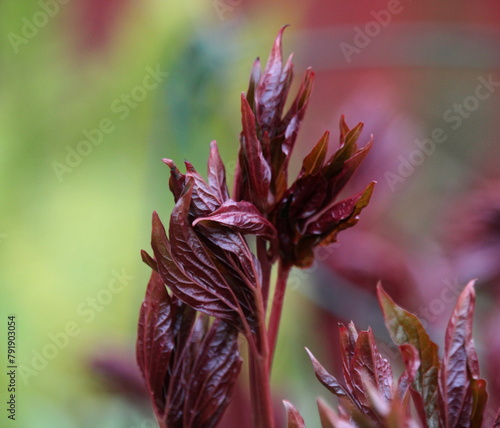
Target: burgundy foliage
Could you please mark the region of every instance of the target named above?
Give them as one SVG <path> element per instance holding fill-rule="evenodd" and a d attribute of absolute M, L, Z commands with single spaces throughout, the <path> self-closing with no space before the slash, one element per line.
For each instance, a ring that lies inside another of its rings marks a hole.
<path fill-rule="evenodd" d="M 241 359 L 238 351 L 237 332 L 235 328 L 217 319 L 209 326 L 208 320 L 197 316 L 196 312 L 175 297 L 169 295 L 159 274 L 153 271 L 140 313 L 137 346 L 137 358 L 160 426 L 169 428 L 200 427 L 215 427 L 228 404 L 230 395 L 241 366 Z"/>
<path fill-rule="evenodd" d="M 339 147 L 327 158 L 329 132 L 325 133 L 304 160 L 296 181 L 288 186 L 288 164 L 310 96 L 314 74 L 307 70 L 295 98 L 284 112 L 293 76 L 292 56 L 283 64 L 281 49 L 282 29 L 278 34 L 265 69 L 261 71 L 259 59 L 254 63 L 248 91 L 241 96 L 242 128 L 238 161 L 232 199 L 227 187 L 225 169 L 215 142 L 211 143 L 206 181 L 188 161 L 183 174 L 171 159 L 163 159 L 170 170 L 169 186 L 175 202 L 166 230 L 157 213 L 153 213 L 151 244 L 153 255 L 142 252 L 143 261 L 152 268 L 152 272 L 140 313 L 137 343 L 137 361 L 161 428 L 200 428 L 217 426 L 231 400 L 242 363 L 239 350 L 239 338 L 245 339 L 248 353 L 249 393 L 253 428 L 274 428 L 277 420 L 271 395 L 270 376 L 288 274 L 293 266 L 304 268 L 313 264 L 315 247 L 335 242 L 339 232 L 355 225 L 361 212 L 368 204 L 374 188 L 374 181 L 354 196 L 340 198 L 341 192 L 371 148 L 371 141 L 359 149 L 357 143 L 363 124 L 350 128 L 341 117 Z M 379 287 L 378 297 L 391 338 L 399 349 L 405 369 L 397 381 L 393 380 L 393 366 L 380 354 L 372 330 L 358 332 L 353 323 L 340 326 L 341 359 L 344 382 L 339 382 L 310 353 L 317 379 L 339 399 L 338 413 L 322 401 L 317 401 L 322 427 L 481 427 L 487 397 L 485 381 L 480 378 L 478 360 L 472 338 L 472 319 L 475 299 L 474 288 L 470 282 L 460 297 L 447 329 L 443 358 L 439 359 L 437 346 L 432 342 L 417 317 L 402 309 Z M 298 410 L 289 402 L 284 401 L 289 428 L 304 428 L 305 423 Z M 277 261 L 278 271 L 274 296 L 270 298 L 272 267 Z M 247 240 L 250 234 L 254 237 L 256 252 Z"/>
<path fill-rule="evenodd" d="M 387 328 L 394 343 L 398 346 L 405 369 L 395 386 L 390 363 L 379 353 L 371 330 L 358 333 L 352 323 L 347 327 L 340 325 L 344 385 L 333 376 L 310 354 L 316 375 L 320 382 L 340 400 L 338 414 L 320 401 L 319 406 L 323 428 L 330 427 L 408 427 L 412 426 L 433 428 L 444 427 L 481 427 L 487 401 L 486 382 L 480 378 L 478 360 L 472 337 L 472 325 L 475 302 L 474 283 L 470 282 L 461 293 L 448 325 L 446 333 L 443 358 L 439 359 L 437 345 L 431 341 L 417 317 L 396 305 L 379 285 L 378 292 L 379 301 L 383 311 Z"/>

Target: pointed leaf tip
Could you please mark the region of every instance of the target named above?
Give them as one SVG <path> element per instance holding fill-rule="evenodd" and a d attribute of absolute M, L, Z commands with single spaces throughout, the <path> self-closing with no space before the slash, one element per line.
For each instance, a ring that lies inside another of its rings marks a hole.
<path fill-rule="evenodd" d="M 305 424 L 304 420 L 298 411 L 289 401 L 283 399 L 283 403 L 287 412 L 288 423 L 287 424 L 287 428 L 305 428 Z"/>

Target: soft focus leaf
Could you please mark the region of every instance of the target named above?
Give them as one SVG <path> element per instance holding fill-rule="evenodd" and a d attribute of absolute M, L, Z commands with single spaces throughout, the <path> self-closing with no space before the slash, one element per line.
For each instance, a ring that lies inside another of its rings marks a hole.
<path fill-rule="evenodd" d="M 305 428 L 305 423 L 302 417 L 295 407 L 289 402 L 285 400 L 283 402 L 285 406 L 287 413 L 287 428 Z"/>
<path fill-rule="evenodd" d="M 426 422 L 429 428 L 439 427 L 440 419 L 438 404 L 438 373 L 440 365 L 438 358 L 438 354 L 437 345 L 431 341 L 425 330 L 416 316 L 397 306 L 379 284 L 377 288 L 378 298 L 383 311 L 385 322 L 392 339 L 399 346 L 408 344 L 413 346 L 419 353 L 419 358 L 421 363 L 411 387 L 421 396 L 424 407 L 425 417 Z"/>
<path fill-rule="evenodd" d="M 405 369 L 399 379 L 397 387 L 397 398 L 402 402 L 405 398 L 408 389 L 413 382 L 420 366 L 419 354 L 416 348 L 409 344 L 404 344 L 398 347 L 403 360 L 405 367 Z"/>
<path fill-rule="evenodd" d="M 390 401 L 392 397 L 392 370 L 388 361 L 382 357 L 377 348 L 372 331 L 360 331 L 357 339 L 354 356 L 350 364 L 351 373 L 358 390 L 364 384 L 360 373 L 365 373 L 367 378 L 363 381 L 369 381 L 377 390 L 383 399 Z"/>
<path fill-rule="evenodd" d="M 478 359 L 472 336 L 472 327 L 475 299 L 474 283 L 472 280 L 460 295 L 448 325 L 445 338 L 444 354 L 440 371 L 440 387 L 444 408 L 444 415 L 447 426 L 462 426 L 474 420 L 476 426 L 480 426 L 482 422 L 482 411 L 486 405 L 487 397 L 484 380 L 480 380 Z"/>
<path fill-rule="evenodd" d="M 324 385 L 327 389 L 335 395 L 340 398 L 347 398 L 352 401 L 353 399 L 352 397 L 337 380 L 337 379 L 328 372 L 319 362 L 310 351 L 309 349 L 305 348 L 308 353 L 314 368 L 315 374 L 320 383 Z"/>
<path fill-rule="evenodd" d="M 355 428 L 355 425 L 354 425 L 348 421 L 343 420 L 338 416 L 334 410 L 330 408 L 326 402 L 320 398 L 317 401 L 318 409 L 322 428 Z"/>

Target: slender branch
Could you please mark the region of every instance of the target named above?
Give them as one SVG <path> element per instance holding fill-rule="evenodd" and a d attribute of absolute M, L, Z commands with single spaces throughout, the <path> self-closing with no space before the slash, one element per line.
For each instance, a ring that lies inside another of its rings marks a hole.
<path fill-rule="evenodd" d="M 286 287 L 288 276 L 292 267 L 285 263 L 280 259 L 278 267 L 278 275 L 272 304 L 268 330 L 269 360 L 269 371 L 270 373 L 276 345 L 280 322 Z"/>
<path fill-rule="evenodd" d="M 269 259 L 267 252 L 267 244 L 266 240 L 258 236 L 256 241 L 257 251 L 257 256 L 261 267 L 262 275 L 262 296 L 265 310 L 267 309 L 267 305 L 269 293 L 270 285 L 271 271 L 272 265 Z"/>
<path fill-rule="evenodd" d="M 270 358 L 268 338 L 266 327 L 266 312 L 263 297 L 260 289 L 255 292 L 258 323 L 258 330 L 253 340 L 248 340 L 254 343 L 249 343 L 249 353 L 250 385 L 255 428 L 274 428 L 274 421 L 269 369 L 270 363 Z"/>
<path fill-rule="evenodd" d="M 250 380 L 251 394 L 254 417 L 254 428 L 274 428 L 274 421 L 270 383 L 270 377 L 268 369 L 268 360 L 267 356 L 256 355 L 252 353 L 249 353 L 250 375 Z"/>

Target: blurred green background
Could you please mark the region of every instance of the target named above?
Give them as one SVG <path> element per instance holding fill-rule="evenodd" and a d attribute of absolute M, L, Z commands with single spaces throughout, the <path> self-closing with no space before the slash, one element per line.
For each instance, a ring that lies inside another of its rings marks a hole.
<path fill-rule="evenodd" d="M 299 76 L 311 64 L 318 72 L 318 82 L 297 151 L 304 154 L 326 128 L 336 134 L 339 114 L 347 111 L 349 125 L 364 119 L 369 125 L 364 136 L 381 134 L 395 146 L 388 169 L 397 169 L 397 158 L 417 136 L 423 138 L 443 124 L 442 113 L 474 91 L 478 75 L 498 74 L 499 7 L 490 0 L 472 10 L 465 2 L 445 2 L 441 4 L 401 2 L 402 12 L 348 62 L 339 47 L 342 41 L 352 42 L 356 27 L 374 19 L 370 12 L 387 8 L 387 2 L 362 2 L 352 5 L 336 2 L 194 0 L 178 1 L 25 0 L 0 2 L 1 37 L 0 82 L 0 264 L 0 352 L 0 395 L 4 409 L 7 385 L 4 377 L 7 314 L 17 315 L 17 421 L 8 421 L 6 411 L 0 411 L 0 426 L 30 427 L 153 427 L 149 406 L 135 396 L 134 345 L 138 312 L 150 271 L 140 260 L 139 249 L 149 250 L 150 220 L 153 209 L 166 219 L 173 204 L 168 189 L 168 169 L 160 159 L 190 160 L 203 175 L 210 140 L 217 140 L 231 177 L 238 148 L 239 118 L 239 94 L 246 89 L 251 64 L 256 56 L 266 59 L 275 34 L 283 24 L 292 24 L 285 34 L 285 53 L 295 51 Z M 465 183 L 482 169 L 496 170 L 498 157 L 496 120 L 499 102 L 496 92 L 448 142 L 408 182 L 407 192 L 397 193 L 386 213 L 404 233 L 424 234 L 432 228 L 436 209 L 443 204 L 443 195 L 459 195 Z M 308 314 L 316 311 L 299 290 L 291 290 L 276 365 L 279 398 L 292 399 L 313 427 L 316 423 L 314 397 L 319 391 L 302 346 L 321 347 L 321 339 L 309 338 L 315 327 Z M 381 182 L 382 194 L 387 193 L 388 183 Z M 116 386 L 110 379 L 124 381 Z"/>

